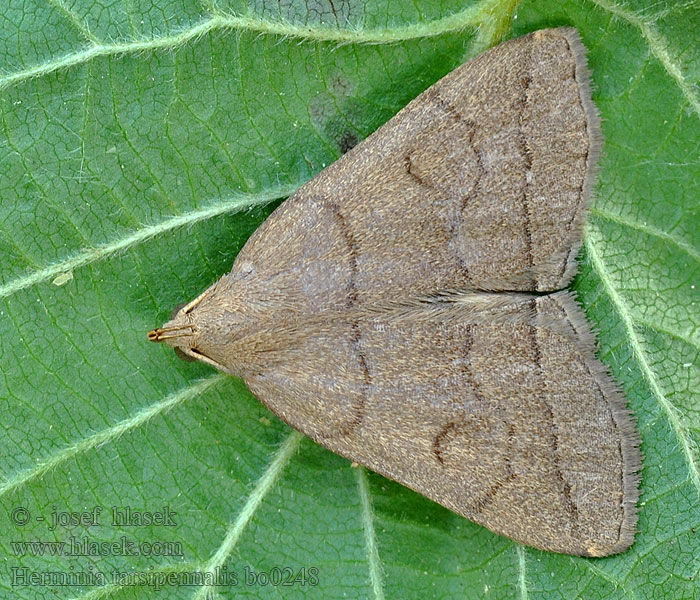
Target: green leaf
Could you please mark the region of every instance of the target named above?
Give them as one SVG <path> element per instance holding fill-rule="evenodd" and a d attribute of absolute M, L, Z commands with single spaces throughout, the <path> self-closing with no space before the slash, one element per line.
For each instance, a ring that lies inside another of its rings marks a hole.
<path fill-rule="evenodd" d="M 700 559 L 700 404 L 700 56 L 698 3 L 529 0 L 496 2 L 353 0 L 260 1 L 166 0 L 7 0 L 0 23 L 0 357 L 0 414 L 4 434 L 0 440 L 0 596 L 11 598 L 242 598 L 611 598 L 696 598 Z M 146 342 L 145 333 L 231 268 L 236 252 L 276 204 L 340 155 L 343 146 L 372 132 L 415 96 L 468 57 L 507 37 L 559 24 L 578 26 L 587 45 L 606 142 L 599 183 L 575 285 L 581 302 L 599 332 L 600 354 L 623 388 L 638 421 L 645 455 L 638 540 L 627 553 L 604 559 L 573 558 L 529 549 L 493 534 L 402 487 L 339 458 L 287 428 L 250 395 L 243 384 Z M 95 556 L 35 555 L 20 542 L 71 540 L 98 543 Z M 112 525 L 112 506 L 141 511 L 171 511 L 172 523 L 146 526 Z M 102 506 L 100 523 L 51 527 L 52 514 L 90 511 Z M 230 579 L 220 587 L 197 586 L 196 576 L 218 569 Z M 162 545 L 138 556 L 125 551 L 127 542 Z M 293 585 L 272 585 L 291 576 Z"/>

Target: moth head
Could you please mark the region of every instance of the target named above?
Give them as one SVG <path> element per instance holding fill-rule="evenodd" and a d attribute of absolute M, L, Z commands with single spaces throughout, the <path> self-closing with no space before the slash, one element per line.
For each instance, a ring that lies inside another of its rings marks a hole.
<path fill-rule="evenodd" d="M 214 285 L 190 303 L 178 306 L 171 311 L 170 320 L 161 327 L 148 332 L 148 340 L 155 342 L 163 342 L 173 347 L 177 356 L 186 361 L 200 360 L 221 370 L 232 373 L 231 369 L 226 365 L 225 354 L 222 350 L 224 334 L 222 324 L 226 322 L 223 316 L 220 303 L 216 301 L 216 292 Z"/>

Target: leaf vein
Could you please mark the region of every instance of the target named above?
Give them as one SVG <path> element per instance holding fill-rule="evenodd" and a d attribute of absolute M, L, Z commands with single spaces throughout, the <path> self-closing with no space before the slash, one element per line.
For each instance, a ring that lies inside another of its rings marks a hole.
<path fill-rule="evenodd" d="M 375 600 L 384 600 L 385 596 L 384 594 L 383 577 L 381 565 L 373 522 L 374 516 L 366 472 L 363 467 L 357 467 L 356 471 L 359 491 L 362 507 L 362 516 L 371 585 Z"/>
<path fill-rule="evenodd" d="M 582 566 L 593 573 L 595 575 L 603 579 L 617 588 L 621 589 L 626 597 L 635 600 L 637 597 L 633 591 L 626 588 L 622 580 L 616 578 L 595 565 L 592 560 L 583 560 L 570 557 L 571 562 L 576 566 Z"/>
<path fill-rule="evenodd" d="M 526 574 L 526 569 L 525 550 L 523 546 L 517 543 L 515 547 L 518 559 L 518 591 L 520 600 L 528 600 L 529 596 L 527 587 Z"/>
<path fill-rule="evenodd" d="M 668 49 L 670 45 L 664 36 L 660 34 L 650 21 L 646 20 L 626 7 L 610 0 L 590 0 L 597 6 L 628 22 L 640 31 L 650 50 L 677 85 L 696 115 L 700 118 L 700 94 L 696 91 L 696 87 L 685 78 L 681 68 L 672 58 Z"/>
<path fill-rule="evenodd" d="M 658 322 L 652 322 L 640 317 L 635 317 L 633 320 L 639 325 L 656 332 L 667 336 L 673 339 L 686 344 L 700 351 L 700 342 L 697 341 L 680 333 L 673 332 L 660 326 Z"/>
<path fill-rule="evenodd" d="M 77 15 L 61 0 L 48 0 L 50 4 L 57 8 L 79 32 L 86 40 L 97 45 L 100 41 L 94 36 L 85 22 Z"/>
<path fill-rule="evenodd" d="M 102 245 L 91 247 L 59 261 L 10 281 L 0 287 L 0 298 L 6 297 L 32 286 L 54 278 L 59 275 L 101 260 L 117 252 L 125 250 L 156 236 L 184 226 L 192 225 L 204 220 L 224 214 L 237 212 L 255 206 L 260 206 L 289 195 L 298 189 L 298 185 L 274 188 L 263 194 L 237 195 L 195 211 L 171 217 L 161 222 L 143 227 L 123 237 Z"/>
<path fill-rule="evenodd" d="M 277 451 L 272 461 L 257 483 L 235 521 L 230 526 L 222 542 L 216 552 L 207 563 L 205 568 L 207 572 L 213 573 L 217 567 L 222 566 L 235 547 L 245 529 L 264 499 L 270 491 L 305 436 L 293 430 Z M 203 585 L 194 596 L 194 600 L 208 598 L 212 586 Z"/>
<path fill-rule="evenodd" d="M 433 21 L 393 28 L 377 29 L 346 29 L 298 25 L 287 22 L 276 22 L 256 17 L 225 14 L 213 14 L 193 26 L 165 36 L 148 39 L 137 39 L 108 44 L 91 39 L 92 43 L 83 49 L 29 68 L 0 75 L 0 90 L 33 78 L 43 76 L 58 70 L 82 64 L 98 57 L 132 54 L 161 50 L 172 50 L 213 31 L 220 30 L 242 30 L 305 40 L 360 44 L 385 44 L 452 33 L 470 27 L 477 27 L 486 19 L 493 4 L 498 4 L 493 0 L 482 0 L 482 3 L 473 5 L 463 10 Z"/>
<path fill-rule="evenodd" d="M 662 392 L 657 377 L 649 365 L 640 341 L 635 330 L 632 317 L 629 308 L 612 283 L 610 275 L 598 254 L 590 236 L 585 236 L 586 249 L 592 265 L 594 269 L 598 274 L 605 289 L 621 319 L 626 332 L 633 355 L 636 359 L 653 395 L 665 413 L 671 427 L 674 431 L 685 456 L 691 480 L 700 498 L 700 475 L 696 459 L 693 455 L 692 441 L 681 423 L 675 408 Z"/>
<path fill-rule="evenodd" d="M 591 207 L 590 214 L 600 218 L 644 233 L 650 236 L 659 238 L 673 245 L 689 256 L 700 265 L 700 252 L 688 243 L 654 227 L 632 221 L 621 216 L 606 211 L 595 206 Z"/>
<path fill-rule="evenodd" d="M 142 425 L 156 416 L 160 415 L 189 399 L 203 393 L 211 387 L 225 380 L 229 376 L 218 374 L 167 396 L 163 401 L 153 404 L 142 409 L 132 416 L 81 440 L 61 450 L 39 462 L 31 468 L 20 472 L 0 485 L 0 497 L 13 491 L 68 461 L 97 447 L 101 446 Z"/>

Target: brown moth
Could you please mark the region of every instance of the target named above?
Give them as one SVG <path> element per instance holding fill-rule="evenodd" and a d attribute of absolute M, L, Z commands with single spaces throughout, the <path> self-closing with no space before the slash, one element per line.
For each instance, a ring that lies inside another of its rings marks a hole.
<path fill-rule="evenodd" d="M 566 287 L 574 273 L 601 144 L 598 115 L 592 102 L 584 48 L 574 28 L 542 30 L 505 43 L 462 65 L 423 93 L 377 131 L 289 197 L 251 237 L 228 273 L 149 335 L 152 341 L 164 341 L 183 354 L 242 378 L 254 394 L 281 419 L 325 447 L 402 484 L 493 531 L 537 548 L 575 555 L 602 556 L 624 551 L 634 541 L 640 460 L 638 432 L 622 395 L 594 353 L 594 340 L 583 313 Z"/>

